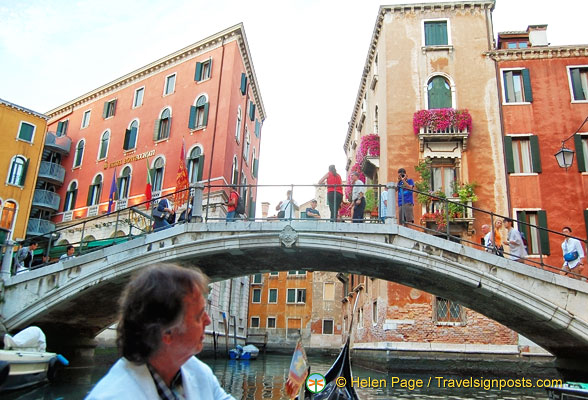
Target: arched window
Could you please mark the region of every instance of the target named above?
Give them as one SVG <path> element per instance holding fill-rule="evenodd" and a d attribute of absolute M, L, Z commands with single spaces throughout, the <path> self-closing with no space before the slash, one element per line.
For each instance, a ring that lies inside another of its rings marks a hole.
<path fill-rule="evenodd" d="M 444 77 L 440 76 L 435 76 L 429 80 L 427 87 L 428 99 L 428 109 L 452 108 L 452 101 L 451 88 L 449 83 Z"/>
<path fill-rule="evenodd" d="M 100 204 L 100 198 L 102 186 L 102 175 L 98 174 L 94 179 L 92 184 L 89 187 L 87 202 L 87 206 L 92 206 Z"/>
<path fill-rule="evenodd" d="M 202 150 L 199 146 L 195 146 L 192 150 L 189 155 L 188 164 L 188 174 L 190 183 L 194 183 L 202 180 L 202 175 L 204 164 L 204 155 L 202 154 Z"/>
<path fill-rule="evenodd" d="M 100 148 L 99 152 L 98 159 L 99 160 L 105 159 L 107 157 L 109 144 L 110 136 L 110 130 L 109 132 L 108 130 L 103 133 L 101 137 Z"/>
<path fill-rule="evenodd" d="M 238 185 L 238 165 L 237 158 L 238 157 L 234 156 L 232 168 L 232 174 L 231 183 L 236 185 L 237 183 Z"/>
<path fill-rule="evenodd" d="M 81 139 L 78 143 L 76 147 L 76 149 L 73 168 L 75 168 L 80 167 L 82 163 L 85 144 L 85 140 Z"/>
<path fill-rule="evenodd" d="M 123 149 L 126 150 L 130 150 L 135 148 L 136 146 L 137 139 L 139 126 L 139 121 L 137 120 L 133 120 L 129 127 L 130 128 L 125 131 L 125 136 L 123 145 Z"/>
<path fill-rule="evenodd" d="M 159 120 L 156 121 L 154 133 L 154 140 L 161 140 L 169 138 L 171 126 L 171 109 L 166 107 L 163 111 Z"/>
<path fill-rule="evenodd" d="M 197 99 L 196 105 L 196 128 L 201 128 L 207 126 L 208 112 L 209 105 L 207 101 L 206 96 L 202 95 Z"/>
<path fill-rule="evenodd" d="M 247 127 L 245 127 L 245 136 L 243 148 L 243 156 L 245 161 L 248 162 L 249 158 L 250 142 L 250 135 Z"/>
<path fill-rule="evenodd" d="M 28 161 L 22 156 L 16 156 L 12 160 L 8 177 L 8 181 L 7 183 L 12 185 L 23 186 L 25 181 L 27 168 L 28 168 Z"/>
<path fill-rule="evenodd" d="M 3 209 L 2 207 L 2 212 L 0 220 L 0 227 L 8 230 L 12 230 L 13 225 L 17 208 L 15 203 L 12 201 L 5 201 Z"/>
<path fill-rule="evenodd" d="M 237 118 L 235 134 L 235 139 L 237 142 L 238 144 L 240 141 L 240 134 L 242 118 L 242 111 L 240 106 L 238 106 Z"/>
<path fill-rule="evenodd" d="M 128 198 L 129 194 L 131 174 L 131 168 L 127 165 L 122 171 L 120 176 L 118 180 L 118 199 L 124 199 Z"/>
<path fill-rule="evenodd" d="M 378 134 L 379 132 L 379 126 L 378 117 L 379 119 L 378 112 L 378 106 L 376 105 L 374 109 L 374 125 L 373 132 L 374 134 Z"/>
<path fill-rule="evenodd" d="M 152 191 L 156 192 L 162 190 L 162 186 L 163 182 L 164 174 L 165 161 L 164 161 L 163 157 L 159 157 L 154 161 L 153 174 L 153 178 Z"/>
<path fill-rule="evenodd" d="M 63 210 L 64 212 L 69 211 L 75 209 L 75 206 L 77 194 L 78 189 L 76 181 L 72 181 L 70 184 L 66 193 Z"/>

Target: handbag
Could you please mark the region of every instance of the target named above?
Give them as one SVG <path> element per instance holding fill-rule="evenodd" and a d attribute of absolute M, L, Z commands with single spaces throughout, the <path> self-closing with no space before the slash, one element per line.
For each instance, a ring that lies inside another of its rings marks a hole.
<path fill-rule="evenodd" d="M 579 255 L 578 251 L 572 251 L 574 252 L 565 253 L 564 256 L 564 260 L 567 262 L 573 261 L 577 259 L 579 256 Z"/>
<path fill-rule="evenodd" d="M 153 217 L 160 218 L 165 218 L 166 216 L 166 212 L 162 211 L 161 211 L 156 207 L 154 207 L 152 211 L 152 213 Z"/>
<path fill-rule="evenodd" d="M 279 211 L 277 215 L 278 218 L 284 218 L 285 216 L 285 211 Z"/>
<path fill-rule="evenodd" d="M 504 257 L 504 248 L 501 244 L 500 246 L 494 246 L 494 253 L 499 256 L 502 257 Z"/>

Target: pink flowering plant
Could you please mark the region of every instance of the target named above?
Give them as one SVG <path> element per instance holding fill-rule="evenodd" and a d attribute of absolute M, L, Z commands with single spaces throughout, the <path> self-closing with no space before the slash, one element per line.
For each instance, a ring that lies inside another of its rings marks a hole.
<path fill-rule="evenodd" d="M 444 131 L 451 127 L 456 128 L 461 131 L 467 130 L 468 134 L 471 132 L 472 126 L 472 118 L 467 109 L 461 110 L 456 110 L 452 108 L 444 108 L 442 109 L 420 110 L 413 114 L 413 125 L 414 133 L 418 134 L 421 128 L 427 128 L 434 131 Z"/>
<path fill-rule="evenodd" d="M 380 154 L 380 140 L 379 135 L 375 134 L 370 134 L 361 137 L 360 142 L 359 148 L 356 154 L 356 162 L 362 163 L 366 156 L 373 156 L 378 157 Z"/>

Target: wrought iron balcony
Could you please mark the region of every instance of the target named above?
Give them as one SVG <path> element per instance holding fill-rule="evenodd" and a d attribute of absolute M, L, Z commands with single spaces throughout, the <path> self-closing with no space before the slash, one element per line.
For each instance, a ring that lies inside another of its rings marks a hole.
<path fill-rule="evenodd" d="M 63 185 L 65 174 L 65 169 L 59 164 L 46 161 L 41 161 L 40 167 L 38 175 L 38 179 L 59 185 Z"/>
<path fill-rule="evenodd" d="M 48 190 L 36 189 L 33 196 L 32 207 L 53 211 L 57 211 L 59 208 L 60 200 L 60 196 L 57 194 Z"/>
<path fill-rule="evenodd" d="M 444 109 L 422 110 L 415 113 L 413 117 L 413 122 L 414 132 L 418 135 L 421 151 L 424 151 L 426 142 L 438 142 L 457 141 L 462 143 L 462 151 L 465 151 L 467 147 L 467 139 L 471 132 L 472 124 L 471 116 L 467 110 L 456 110 L 449 107 Z M 447 152 L 447 149 L 442 150 Z"/>
<path fill-rule="evenodd" d="M 36 236 L 43 235 L 55 231 L 56 227 L 52 222 L 47 220 L 36 218 L 30 218 L 28 222 L 27 229 L 27 236 Z"/>
<path fill-rule="evenodd" d="M 47 132 L 45 140 L 45 149 L 48 150 L 65 155 L 68 155 L 70 152 L 72 139 L 67 136 L 59 136 L 54 132 Z"/>

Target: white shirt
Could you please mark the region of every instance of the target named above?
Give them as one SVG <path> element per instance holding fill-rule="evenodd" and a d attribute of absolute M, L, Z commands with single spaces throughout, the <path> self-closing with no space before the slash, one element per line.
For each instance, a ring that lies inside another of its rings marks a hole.
<path fill-rule="evenodd" d="M 521 236 L 518 230 L 513 228 L 508 231 L 508 235 L 507 239 L 509 243 L 508 244 L 510 249 L 509 252 L 509 258 L 513 260 L 517 260 L 521 258 L 526 258 L 528 254 L 526 250 Z"/>
<path fill-rule="evenodd" d="M 354 200 L 354 201 L 358 199 L 360 193 L 366 194 L 365 193 L 365 191 L 364 182 L 363 182 L 359 179 L 357 179 L 354 184 L 352 192 L 352 200 Z"/>
<path fill-rule="evenodd" d="M 491 252 L 493 252 L 492 233 L 492 231 L 489 231 L 484 237 L 484 246 L 486 247 L 486 251 Z"/>
<path fill-rule="evenodd" d="M 293 218 L 295 217 L 294 213 L 294 209 L 293 206 L 297 208 L 298 207 L 297 203 L 293 200 L 292 199 L 288 199 L 283 201 L 282 201 L 279 212 L 280 211 L 284 211 L 285 218 Z"/>
<path fill-rule="evenodd" d="M 386 217 L 387 213 L 387 207 L 388 191 L 383 189 L 380 195 L 380 216 L 382 217 Z"/>
<path fill-rule="evenodd" d="M 572 261 L 564 261 L 563 267 L 567 266 L 571 269 L 576 267 L 580 261 L 585 255 L 583 248 L 580 241 L 574 238 L 568 237 L 563 241 L 561 246 L 563 254 L 569 253 L 574 251 L 578 251 L 579 257 Z"/>

